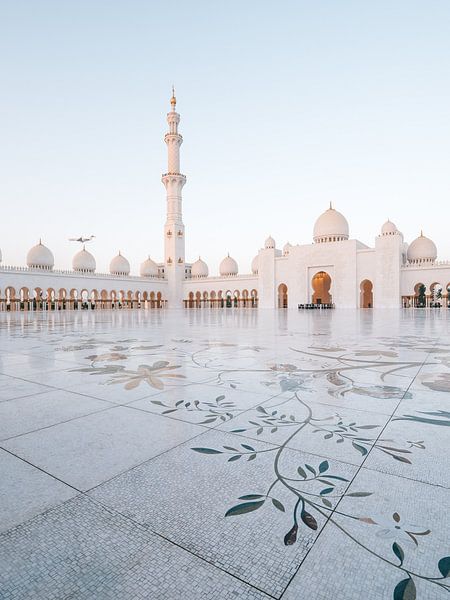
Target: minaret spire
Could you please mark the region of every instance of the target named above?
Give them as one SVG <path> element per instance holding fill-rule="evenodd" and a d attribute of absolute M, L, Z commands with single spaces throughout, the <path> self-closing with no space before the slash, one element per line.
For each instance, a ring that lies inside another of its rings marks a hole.
<path fill-rule="evenodd" d="M 164 230 L 165 240 L 165 269 L 169 287 L 168 293 L 169 299 L 169 306 L 174 307 L 181 306 L 183 297 L 182 282 L 185 278 L 185 253 L 184 226 L 182 218 L 182 189 L 186 181 L 186 176 L 180 173 L 180 149 L 183 139 L 178 130 L 178 125 L 180 121 L 180 116 L 176 111 L 176 101 L 174 85 L 172 87 L 172 95 L 170 101 L 171 109 L 167 116 L 169 130 L 164 139 L 168 149 L 168 162 L 167 173 L 163 174 L 162 181 L 166 188 L 166 222 Z"/>

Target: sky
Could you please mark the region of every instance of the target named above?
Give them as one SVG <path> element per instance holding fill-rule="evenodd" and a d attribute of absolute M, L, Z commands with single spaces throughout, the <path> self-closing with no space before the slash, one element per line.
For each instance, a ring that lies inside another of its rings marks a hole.
<path fill-rule="evenodd" d="M 95 234 L 89 248 L 97 260 L 97 272 L 107 272 L 110 259 L 121 249 L 135 273 L 148 254 L 159 262 L 163 257 L 163 228 L 165 217 L 165 190 L 160 177 L 167 169 L 167 150 L 163 141 L 172 83 L 176 84 L 177 108 L 181 115 L 181 171 L 187 175 L 183 198 L 187 261 L 202 257 L 215 275 L 220 261 L 228 252 L 237 260 L 240 272 L 250 272 L 250 261 L 271 234 L 280 249 L 286 243 L 311 243 L 314 222 L 331 202 L 349 221 L 351 236 L 371 246 L 387 218 L 396 224 L 410 243 L 422 230 L 437 243 L 439 259 L 450 259 L 449 217 L 450 171 L 450 2 L 405 0 L 238 1 L 80 0 L 0 0 L 0 243 L 4 265 L 25 265 L 27 251 L 40 239 L 55 253 L 55 268 L 70 268 L 72 256 L 79 248 L 67 238 Z"/>

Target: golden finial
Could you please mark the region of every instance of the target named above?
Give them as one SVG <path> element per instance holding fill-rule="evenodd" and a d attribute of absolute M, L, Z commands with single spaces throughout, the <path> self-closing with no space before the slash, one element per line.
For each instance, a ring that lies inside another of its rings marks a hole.
<path fill-rule="evenodd" d="M 332 210 L 332 208 L 333 210 L 332 203 L 330 200 L 330 204 L 329 209 Z"/>
<path fill-rule="evenodd" d="M 173 108 L 175 108 L 176 104 L 175 89 L 173 84 L 172 86 L 172 96 L 170 102 Z"/>

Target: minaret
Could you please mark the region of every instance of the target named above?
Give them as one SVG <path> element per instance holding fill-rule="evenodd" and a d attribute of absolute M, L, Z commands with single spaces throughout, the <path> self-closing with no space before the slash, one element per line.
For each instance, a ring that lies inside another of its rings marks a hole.
<path fill-rule="evenodd" d="M 182 308 L 183 288 L 182 282 L 185 278 L 185 234 L 182 216 L 182 189 L 186 181 L 186 176 L 180 173 L 180 147 L 183 141 L 182 137 L 178 132 L 178 125 L 180 121 L 180 116 L 176 111 L 176 101 L 174 88 L 172 88 L 171 109 L 167 116 L 169 131 L 164 137 L 168 150 L 168 172 L 162 176 L 162 181 L 166 188 L 167 210 L 167 216 L 164 229 L 165 243 L 165 271 L 168 282 L 168 307 L 173 308 Z"/>

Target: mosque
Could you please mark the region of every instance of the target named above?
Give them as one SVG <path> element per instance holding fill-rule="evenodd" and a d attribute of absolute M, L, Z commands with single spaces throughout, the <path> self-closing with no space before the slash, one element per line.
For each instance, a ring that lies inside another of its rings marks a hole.
<path fill-rule="evenodd" d="M 167 120 L 169 129 L 165 136 L 168 152 L 168 168 L 162 179 L 166 192 L 167 217 L 164 227 L 164 262 L 157 263 L 149 257 L 140 264 L 139 276 L 131 274 L 130 262 L 120 252 L 111 260 L 109 273 L 96 273 L 96 259 L 84 246 L 73 258 L 71 270 L 55 270 L 53 252 L 40 241 L 28 251 L 25 266 L 4 266 L 0 251 L 0 310 L 17 311 L 139 308 L 144 309 L 162 308 L 241 307 L 282 308 L 317 305 L 351 308 L 450 307 L 450 261 L 438 262 L 436 244 L 422 233 L 408 245 L 394 223 L 386 221 L 371 247 L 349 236 L 349 225 L 345 217 L 331 205 L 318 217 L 313 230 L 312 243 L 292 245 L 287 243 L 279 250 L 273 237 L 268 237 L 252 261 L 250 274 L 239 274 L 238 263 L 228 254 L 220 263 L 218 276 L 209 277 L 208 265 L 199 257 L 193 264 L 185 260 L 185 229 L 182 216 L 182 191 L 187 177 L 180 172 L 180 149 L 183 139 L 178 130 L 180 115 L 176 111 L 176 99 L 173 92 Z"/>

